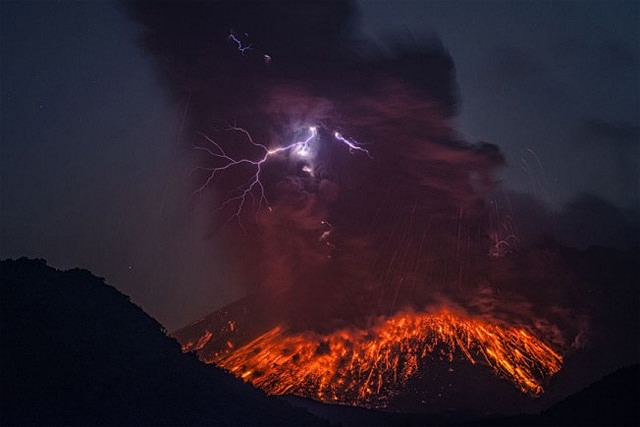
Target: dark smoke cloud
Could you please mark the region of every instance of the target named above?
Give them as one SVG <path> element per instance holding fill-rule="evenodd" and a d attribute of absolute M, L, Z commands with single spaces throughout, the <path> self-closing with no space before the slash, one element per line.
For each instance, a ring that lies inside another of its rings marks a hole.
<path fill-rule="evenodd" d="M 453 60 L 437 38 L 416 41 L 400 37 L 383 49 L 358 38 L 354 30 L 356 11 L 353 3 L 320 1 L 261 2 L 124 2 L 128 15 L 141 25 L 140 45 L 157 62 L 160 79 L 176 102 L 188 104 L 183 141 L 185 150 L 207 145 L 206 134 L 233 156 L 255 158 L 262 154 L 239 132 L 227 131 L 231 124 L 249 130 L 254 140 L 273 148 L 305 138 L 311 125 L 319 126 L 312 163 L 288 153 L 268 160 L 261 174 L 270 209 L 255 210 L 251 199 L 237 221 L 231 219 L 238 206 L 217 207 L 251 176 L 246 168 L 219 175 L 203 194 L 211 199 L 211 234 L 223 242 L 225 268 L 253 294 L 250 312 L 244 312 L 247 331 L 258 331 L 283 316 L 292 328 L 326 330 L 347 326 L 365 326 L 379 316 L 402 310 L 440 308 L 529 328 L 565 355 L 567 363 L 557 378 L 560 383 L 584 385 L 609 370 L 638 359 L 638 289 L 637 249 L 625 252 L 588 247 L 594 244 L 627 248 L 638 243 L 638 210 L 617 208 L 605 200 L 586 195 L 555 212 L 534 196 L 504 192 L 493 177 L 505 160 L 496 145 L 463 141 L 451 126 L 459 105 Z M 601 162 L 605 157 L 630 161 L 637 150 L 637 126 L 587 118 L 577 134 L 573 167 L 589 168 L 587 160 Z M 501 87 L 523 81 L 533 94 L 528 100 L 554 104 L 562 91 L 532 54 L 515 49 L 501 51 L 494 72 Z M 372 156 L 352 151 L 332 138 L 334 130 L 359 142 Z M 529 173 L 541 173 L 533 186 L 544 198 L 546 177 L 535 152 Z M 207 179 L 207 171 L 193 173 L 194 191 Z M 220 164 L 205 154 L 195 162 L 210 167 Z M 618 184 L 596 176 L 592 179 L 611 189 Z M 229 34 L 252 48 L 242 53 Z M 630 192 L 631 206 L 638 196 Z M 629 173 L 638 174 L 629 162 Z M 301 169 L 312 165 L 312 174 Z"/>
<path fill-rule="evenodd" d="M 475 294 L 470 310 L 497 310 L 486 297 L 497 270 L 490 265 L 489 252 L 503 256 L 513 228 L 502 213 L 493 216 L 485 200 L 497 186 L 493 173 L 504 163 L 500 151 L 493 144 L 463 142 L 451 127 L 458 101 L 453 61 L 437 38 L 420 43 L 398 41 L 385 51 L 360 40 L 353 30 L 356 11 L 350 2 L 213 2 L 209 3 L 141 2 L 125 3 L 130 16 L 142 25 L 141 46 L 156 59 L 162 80 L 174 98 L 189 103 L 185 147 L 206 143 L 200 133 L 206 134 L 235 156 L 259 155 L 242 134 L 224 130 L 232 123 L 247 129 L 256 141 L 275 147 L 303 138 L 308 126 L 317 125 L 319 142 L 314 147 L 313 175 L 302 171 L 305 161 L 285 154 L 266 163 L 262 176 L 271 209 L 251 210 L 251 203 L 239 218 L 244 228 L 228 221 L 237 207 L 215 208 L 249 177 L 247 170 L 238 170 L 219 176 L 207 190 L 216 193 L 211 219 L 232 254 L 229 268 L 243 273 L 248 292 L 263 291 L 281 311 L 297 318 L 295 324 L 316 327 L 319 319 L 328 327 L 374 314 L 386 314 L 412 304 L 419 308 L 432 303 L 436 293 L 449 293 L 449 301 Z M 531 278 L 539 292 L 525 303 L 511 296 L 510 310 L 531 317 L 536 302 L 557 297 L 552 290 L 542 291 L 544 280 Z M 332 131 L 337 131 L 360 142 L 371 154 L 371 158 L 334 141 Z M 206 181 L 206 174 L 194 173 L 194 189 Z M 242 53 L 229 34 L 252 48 Z M 211 167 L 213 160 L 205 156 L 198 161 Z M 504 282 L 523 276 L 512 271 Z M 552 222 L 540 207 L 540 220 Z"/>
<path fill-rule="evenodd" d="M 223 232 L 236 252 L 236 262 L 247 264 L 246 279 L 271 295 L 290 294 L 283 303 L 293 314 L 309 319 L 336 319 L 392 311 L 435 290 L 462 286 L 472 268 L 470 260 L 462 269 L 463 258 L 486 250 L 487 242 L 483 229 L 484 199 L 494 186 L 493 171 L 504 162 L 497 148 L 489 144 L 471 145 L 459 139 L 449 125 L 457 104 L 453 62 L 439 42 L 399 46 L 383 54 L 357 40 L 352 32 L 354 7 L 348 2 L 316 2 L 152 3 L 127 3 L 131 16 L 143 25 L 142 46 L 158 60 L 162 78 L 175 98 L 189 99 L 188 144 L 197 140 L 199 131 L 208 134 L 235 155 L 252 156 L 251 146 L 240 135 L 218 131 L 230 122 L 249 130 L 254 138 L 274 147 L 298 138 L 307 125 L 321 126 L 313 176 L 302 173 L 300 161 L 282 158 L 265 165 L 263 179 L 272 210 L 262 210 L 254 223 L 252 211 L 240 217 L 248 235 L 232 223 L 226 225 Z M 353 153 L 331 139 L 334 129 L 365 144 L 373 158 Z M 214 184 L 221 198 L 245 178 L 240 170 L 224 176 Z M 230 33 L 253 48 L 242 53 L 229 37 Z M 224 223 L 235 207 L 219 212 L 218 221 Z"/>

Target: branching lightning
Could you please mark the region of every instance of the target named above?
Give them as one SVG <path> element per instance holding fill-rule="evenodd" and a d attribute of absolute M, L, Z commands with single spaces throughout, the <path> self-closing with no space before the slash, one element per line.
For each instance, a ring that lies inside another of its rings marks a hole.
<path fill-rule="evenodd" d="M 242 40 L 237 37 L 232 31 L 227 38 L 232 41 L 237 45 L 237 49 L 241 54 L 243 56 L 247 56 L 247 51 L 255 50 L 251 43 L 245 45 Z M 271 63 L 272 59 L 271 55 L 264 52 L 262 54 L 262 58 L 266 66 Z M 244 35 L 248 40 L 249 34 L 245 33 Z"/>
<path fill-rule="evenodd" d="M 194 193 L 200 193 L 210 185 L 219 174 L 235 168 L 248 167 L 252 169 L 252 173 L 247 181 L 232 192 L 236 194 L 223 202 L 218 209 L 222 209 L 236 202 L 236 210 L 228 220 L 237 219 L 240 223 L 240 216 L 247 203 L 248 197 L 252 199 L 256 216 L 264 206 L 271 210 L 268 200 L 265 193 L 265 188 L 261 180 L 262 167 L 270 158 L 287 153 L 293 154 L 307 161 L 301 170 L 314 178 L 314 170 L 311 164 L 313 153 L 312 142 L 318 139 L 318 128 L 310 125 L 306 138 L 287 145 L 270 149 L 265 145 L 254 141 L 249 132 L 242 127 L 232 126 L 226 130 L 242 133 L 249 144 L 259 149 L 263 152 L 262 156 L 256 159 L 246 158 L 238 158 L 227 154 L 220 144 L 202 132 L 198 132 L 210 145 L 210 147 L 194 146 L 196 149 L 204 151 L 218 161 L 223 163 L 219 166 L 211 167 L 197 166 L 192 172 L 199 170 L 204 170 L 209 172 L 207 179 Z M 369 151 L 359 146 L 355 141 L 346 139 L 339 132 L 333 132 L 335 139 L 348 147 L 350 152 L 360 151 L 371 157 Z"/>
<path fill-rule="evenodd" d="M 246 55 L 246 51 L 252 49 L 252 45 L 250 43 L 246 46 L 243 45 L 242 41 L 237 38 L 233 33 L 231 33 L 228 38 L 233 41 L 237 44 L 238 49 L 244 57 Z"/>

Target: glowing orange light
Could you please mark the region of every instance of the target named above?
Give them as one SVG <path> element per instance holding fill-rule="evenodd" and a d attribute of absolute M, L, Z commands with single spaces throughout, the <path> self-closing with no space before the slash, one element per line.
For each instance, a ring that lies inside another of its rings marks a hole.
<path fill-rule="evenodd" d="M 399 313 L 383 320 L 370 329 L 343 329 L 324 335 L 310 332 L 302 333 L 290 333 L 285 326 L 278 326 L 229 354 L 204 361 L 216 364 L 271 394 L 294 394 L 313 398 L 323 401 L 362 405 L 383 406 L 385 400 L 418 371 L 421 361 L 430 355 L 452 361 L 457 353 L 474 364 L 483 360 L 497 374 L 509 380 L 524 393 L 538 394 L 542 392 L 542 380 L 554 374 L 561 368 L 562 357 L 552 349 L 523 328 L 501 326 L 486 320 L 461 316 L 443 310 L 436 313 Z"/>

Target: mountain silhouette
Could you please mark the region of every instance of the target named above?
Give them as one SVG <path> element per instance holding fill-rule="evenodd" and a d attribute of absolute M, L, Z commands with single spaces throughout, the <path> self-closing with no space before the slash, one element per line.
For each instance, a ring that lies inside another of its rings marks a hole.
<path fill-rule="evenodd" d="M 60 271 L 46 265 L 45 260 L 20 259 L 0 262 L 1 284 L 0 328 L 1 383 L 0 425 L 321 425 L 326 423 L 306 411 L 270 397 L 213 366 L 205 366 L 192 355 L 182 353 L 179 344 L 167 335 L 162 326 L 121 293 L 87 271 L 79 269 Z"/>
<path fill-rule="evenodd" d="M 278 398 L 271 397 L 215 367 L 201 363 L 194 354 L 183 354 L 177 341 L 167 335 L 163 327 L 120 292 L 86 270 L 59 271 L 46 265 L 45 260 L 22 259 L 0 261 L 0 425 L 328 425 L 327 420 L 344 426 L 359 425 L 450 425 L 474 418 L 474 414 L 460 410 L 444 413 L 402 413 L 332 405 L 289 396 Z M 640 425 L 640 365 L 634 364 L 608 375 L 537 414 L 482 418 L 464 425 Z"/>
<path fill-rule="evenodd" d="M 640 371 L 640 365 L 636 364 L 628 367 L 621 368 L 599 380 L 580 391 L 564 399 L 538 414 L 532 415 L 522 415 L 497 419 L 490 419 L 472 424 L 474 425 L 510 426 L 640 426 Z"/>

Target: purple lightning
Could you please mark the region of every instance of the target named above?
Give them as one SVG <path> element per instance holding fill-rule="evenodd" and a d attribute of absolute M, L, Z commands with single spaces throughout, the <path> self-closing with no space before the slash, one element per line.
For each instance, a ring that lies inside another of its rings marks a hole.
<path fill-rule="evenodd" d="M 244 45 L 242 41 L 232 32 L 228 35 L 228 39 L 233 41 L 237 46 L 238 51 L 243 55 L 241 56 L 246 56 L 248 50 L 255 50 L 252 44 Z M 265 65 L 269 66 L 272 60 L 271 56 L 265 52 L 262 52 L 262 58 L 265 64 Z M 246 40 L 251 36 L 247 33 L 243 33 Z"/>
<path fill-rule="evenodd" d="M 231 33 L 228 38 L 234 41 L 237 45 L 239 50 L 243 56 L 246 55 L 246 51 L 252 49 L 251 43 L 250 45 L 244 46 L 243 45 L 242 41 L 237 38 L 233 33 Z"/>
<path fill-rule="evenodd" d="M 262 165 L 272 156 L 291 151 L 302 157 L 307 157 L 310 153 L 310 143 L 317 135 L 317 129 L 313 126 L 308 128 L 310 134 L 306 139 L 281 147 L 270 149 L 264 145 L 254 141 L 248 131 L 242 128 L 234 126 L 228 130 L 240 132 L 244 134 L 250 144 L 261 149 L 264 153 L 262 157 L 256 160 L 241 158 L 234 158 L 226 154 L 222 147 L 207 135 L 200 133 L 213 147 L 213 149 L 199 146 L 195 146 L 195 148 L 205 151 L 214 158 L 220 159 L 226 162 L 224 165 L 212 168 L 198 167 L 193 170 L 201 169 L 209 171 L 210 175 L 204 184 L 195 191 L 200 194 L 213 180 L 218 173 L 240 165 L 249 165 L 255 167 L 254 172 L 245 184 L 236 189 L 241 193 L 225 201 L 219 208 L 221 209 L 236 201 L 239 202 L 236 211 L 230 219 L 240 219 L 240 215 L 246 203 L 248 195 L 254 198 L 254 189 L 258 189 L 259 194 L 257 212 L 262 208 L 264 203 L 270 211 L 271 208 L 265 195 L 265 189 L 260 179 L 260 175 L 262 171 Z"/>
<path fill-rule="evenodd" d="M 192 172 L 196 170 L 205 170 L 209 172 L 209 176 L 202 186 L 197 189 L 194 193 L 201 193 L 221 172 L 243 165 L 253 167 L 253 172 L 248 181 L 234 190 L 240 193 L 228 199 L 221 204 L 218 209 L 222 209 L 233 203 L 237 202 L 237 208 L 235 212 L 228 220 L 237 219 L 241 226 L 240 215 L 246 204 L 248 196 L 252 198 L 256 215 L 264 205 L 271 211 L 271 208 L 265 194 L 265 189 L 260 179 L 263 165 L 273 156 L 289 152 L 310 161 L 313 154 L 311 143 L 319 134 L 316 126 L 308 126 L 308 135 L 305 139 L 283 146 L 271 149 L 265 145 L 255 142 L 248 131 L 236 126 L 232 126 L 228 130 L 242 133 L 250 144 L 262 150 L 264 154 L 257 159 L 235 158 L 227 154 L 218 143 L 203 133 L 199 133 L 212 147 L 193 146 L 195 148 L 207 152 L 210 156 L 223 162 L 223 165 L 211 168 L 200 166 L 194 168 Z M 362 152 L 371 157 L 368 151 L 355 143 L 344 138 L 337 132 L 333 132 L 336 140 L 348 146 L 350 153 L 354 150 Z M 313 168 L 307 163 L 301 170 L 313 177 Z M 254 205 L 257 197 L 257 209 Z M 254 194 L 257 189 L 258 195 Z"/>
<path fill-rule="evenodd" d="M 349 151 L 352 153 L 355 149 L 355 151 L 360 151 L 364 153 L 369 157 L 372 158 L 372 157 L 369 152 L 369 151 L 359 146 L 356 141 L 352 140 L 351 141 L 343 137 L 338 131 L 334 132 L 334 136 L 337 140 L 342 142 L 349 147 Z"/>

